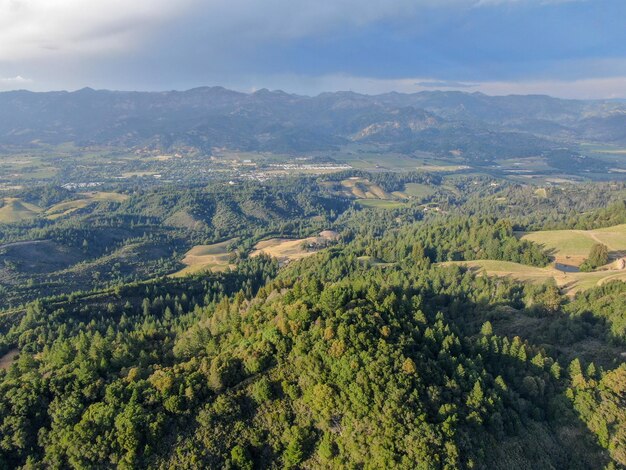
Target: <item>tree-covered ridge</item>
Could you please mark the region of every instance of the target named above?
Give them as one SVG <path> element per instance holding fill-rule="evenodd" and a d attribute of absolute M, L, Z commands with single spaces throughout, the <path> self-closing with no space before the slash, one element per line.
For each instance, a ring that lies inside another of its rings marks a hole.
<path fill-rule="evenodd" d="M 574 404 L 575 408 L 590 429 L 597 437 L 601 445 L 608 450 L 613 460 L 619 465 L 626 468 L 626 408 L 624 404 L 626 397 L 626 364 L 622 364 L 614 370 L 601 374 L 591 365 L 584 371 L 579 361 L 574 361 L 570 366 L 571 385 L 566 392 L 567 396 Z"/>
<path fill-rule="evenodd" d="M 39 221 L 2 227 L 7 238 L 38 234 L 49 239 L 39 253 L 61 246 L 110 260 L 113 275 L 83 291 L 39 299 L 25 307 L 17 306 L 0 313 L 0 352 L 7 369 L 0 371 L 0 467 L 21 468 L 436 468 L 592 468 L 623 465 L 623 410 L 624 282 L 613 282 L 566 299 L 554 284 L 534 285 L 477 276 L 459 266 L 442 267 L 444 261 L 490 259 L 544 266 L 549 260 L 539 246 L 519 239 L 513 230 L 526 222 L 513 207 L 496 217 L 493 206 L 471 212 L 473 187 L 498 199 L 507 190 L 513 206 L 537 188 L 493 185 L 491 179 L 459 178 L 444 180 L 427 202 L 440 211 L 424 211 L 424 204 L 413 200 L 394 210 L 366 210 L 328 191 L 328 178 L 303 178 L 268 184 L 244 183 L 237 185 L 190 188 L 161 188 L 136 193 L 124 201 L 98 205 L 56 222 Z M 129 258 L 128 244 L 152 244 L 180 252 L 189 244 L 219 240 L 226 234 L 235 236 L 236 269 L 182 279 L 159 277 L 171 271 L 172 252 L 145 270 L 151 281 L 118 274 L 113 259 Z M 253 242 L 261 237 L 309 235 L 325 227 L 339 232 L 337 245 L 279 270 L 276 261 L 263 257 L 247 258 Z M 539 207 L 536 223 L 613 223 L 623 216 L 623 203 L 574 218 L 561 210 L 571 197 L 586 207 L 582 196 L 568 193 L 543 203 L 543 195 L 527 204 Z M 372 180 L 389 190 L 423 174 L 371 176 Z M 588 208 L 619 197 L 620 189 L 590 200 Z M 32 191 L 30 197 L 54 201 L 57 191 Z"/>
<path fill-rule="evenodd" d="M 431 223 L 405 225 L 394 232 L 389 232 L 381 238 L 367 237 L 356 241 L 355 246 L 362 254 L 390 262 L 402 261 L 409 258 L 418 261 L 425 258 L 434 263 L 448 261 L 463 261 L 486 259 L 510 261 L 535 266 L 545 266 L 550 262 L 549 258 L 538 245 L 515 236 L 512 223 L 507 220 L 488 218 L 447 217 Z"/>
<path fill-rule="evenodd" d="M 561 229 L 588 229 L 612 226 L 626 222 L 626 212 L 623 207 L 626 196 L 626 186 L 621 182 L 564 184 L 556 186 L 538 186 L 527 184 L 506 183 L 500 180 L 485 178 L 473 178 L 453 177 L 451 180 L 459 193 L 453 201 L 453 207 L 443 206 L 461 216 L 475 215 L 485 217 L 506 217 L 514 221 L 516 227 L 527 231 Z"/>
<path fill-rule="evenodd" d="M 587 412 L 571 402 L 567 364 L 555 361 L 548 349 L 525 340 L 522 331 L 515 335 L 502 334 L 501 317 L 512 309 L 520 316 L 558 322 L 567 318 L 557 291 L 479 277 L 455 267 L 434 267 L 426 257 L 398 259 L 393 265 L 374 267 L 361 263 L 358 254 L 370 244 L 358 239 L 344 248 L 334 248 L 283 269 L 275 280 L 276 266 L 262 257 L 243 263 L 237 272 L 195 278 L 187 292 L 183 281 L 173 280 L 131 285 L 111 292 L 108 296 L 58 299 L 33 304 L 19 323 L 5 333 L 8 342 L 20 348 L 20 359 L 6 372 L 0 372 L 0 447 L 5 466 L 85 467 L 118 465 L 123 467 L 338 468 L 588 468 L 609 462 L 597 445 L 615 447 L 614 431 L 624 419 L 611 416 L 608 439 L 594 437 L 603 426 L 579 422 L 600 409 L 612 400 L 599 395 Z M 404 236 L 390 232 L 387 238 L 406 243 L 415 235 L 408 230 Z M 593 375 L 612 377 L 597 364 Z"/>

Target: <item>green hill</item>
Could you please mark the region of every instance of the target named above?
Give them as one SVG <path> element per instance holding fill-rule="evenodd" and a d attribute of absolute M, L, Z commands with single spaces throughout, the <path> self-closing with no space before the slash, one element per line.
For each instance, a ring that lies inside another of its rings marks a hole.
<path fill-rule="evenodd" d="M 598 243 L 605 244 L 608 248 L 613 258 L 626 256 L 626 224 L 591 230 L 561 230 L 530 232 L 523 235 L 522 239 L 539 244 L 551 253 L 556 262 L 568 265 L 579 266 L 589 254 L 594 244 Z"/>
<path fill-rule="evenodd" d="M 43 210 L 35 205 L 21 200 L 17 198 L 4 198 L 2 207 L 0 207 L 0 222 L 5 223 L 11 223 L 18 222 L 34 218 Z"/>

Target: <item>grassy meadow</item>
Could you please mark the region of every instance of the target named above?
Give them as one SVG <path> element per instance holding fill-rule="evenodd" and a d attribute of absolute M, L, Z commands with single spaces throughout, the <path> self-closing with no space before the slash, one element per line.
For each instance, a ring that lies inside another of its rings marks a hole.
<path fill-rule="evenodd" d="M 209 271 L 213 272 L 222 271 L 235 266 L 230 263 L 230 252 L 227 248 L 237 239 L 232 239 L 209 245 L 199 245 L 195 246 L 186 252 L 182 262 L 186 267 L 171 275 L 173 277 L 182 277 Z"/>
<path fill-rule="evenodd" d="M 456 264 L 465 266 L 481 274 L 503 277 L 508 277 L 525 282 L 543 283 L 553 278 L 559 287 L 565 292 L 572 295 L 579 291 L 588 289 L 612 281 L 618 280 L 622 281 L 626 280 L 626 270 L 617 269 L 613 262 L 592 272 L 575 272 L 577 268 L 587 257 L 592 246 L 597 243 L 604 243 L 609 248 L 612 260 L 626 255 L 626 224 L 588 231 L 580 230 L 569 230 L 541 231 L 523 234 L 521 238 L 541 245 L 553 258 L 556 263 L 544 268 L 530 266 L 506 261 L 486 260 L 451 262 L 441 264 L 446 265 Z M 559 263 L 572 267 L 574 272 L 566 272 L 556 267 Z"/>

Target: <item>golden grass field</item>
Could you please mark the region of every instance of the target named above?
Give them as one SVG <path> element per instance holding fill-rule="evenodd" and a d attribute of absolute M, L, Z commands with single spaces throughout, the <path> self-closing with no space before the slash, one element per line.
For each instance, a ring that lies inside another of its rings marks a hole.
<path fill-rule="evenodd" d="M 500 277 L 507 277 L 518 281 L 536 283 L 543 283 L 553 278 L 562 291 L 569 295 L 573 295 L 577 292 L 601 285 L 607 282 L 617 280 L 626 282 L 626 270 L 606 270 L 586 273 L 582 272 L 564 272 L 556 269 L 552 266 L 540 268 L 506 261 L 487 260 L 446 262 L 440 265 L 460 265 L 466 267 L 480 275 L 486 275 Z"/>
<path fill-rule="evenodd" d="M 554 257 L 555 262 L 578 267 L 588 256 L 590 251 L 594 244 L 599 243 L 605 244 L 608 248 L 611 256 L 614 259 L 626 256 L 626 224 L 594 230 L 562 230 L 533 232 L 524 234 L 521 238 L 539 244 Z"/>
<path fill-rule="evenodd" d="M 353 196 L 358 199 L 394 199 L 393 195 L 383 190 L 379 185 L 375 184 L 364 178 L 353 177 L 341 181 L 341 185 L 345 190 L 346 193 Z"/>
<path fill-rule="evenodd" d="M 463 265 L 480 274 L 491 275 L 501 277 L 509 277 L 520 281 L 542 283 L 550 279 L 554 279 L 559 287 L 567 294 L 572 295 L 579 291 L 588 289 L 615 280 L 626 281 L 626 270 L 618 269 L 613 260 L 626 256 L 626 224 L 594 230 L 567 230 L 541 231 L 521 234 L 521 238 L 538 244 L 544 248 L 553 258 L 555 263 L 545 268 L 541 268 L 505 261 L 485 260 L 441 263 L 445 265 L 457 264 Z M 587 258 L 592 247 L 595 243 L 604 243 L 609 249 L 612 262 L 592 272 L 566 272 L 555 268 L 557 264 L 567 265 L 575 270 Z"/>
<path fill-rule="evenodd" d="M 81 209 L 95 202 L 105 201 L 118 202 L 122 202 L 128 198 L 128 196 L 120 193 L 94 191 L 92 192 L 88 192 L 80 193 L 81 199 L 72 200 L 59 203 L 52 206 L 45 211 L 45 214 L 48 219 L 56 219 L 69 214 L 79 209 Z"/>
<path fill-rule="evenodd" d="M 256 244 L 250 255 L 252 257 L 264 254 L 277 258 L 283 264 L 310 256 L 316 253 L 318 249 L 312 248 L 320 242 L 336 239 L 338 233 L 328 230 L 320 233 L 319 237 L 311 237 L 300 239 L 294 239 L 274 238 L 262 241 Z"/>
<path fill-rule="evenodd" d="M 11 223 L 18 222 L 34 218 L 42 212 L 41 208 L 33 204 L 28 203 L 17 198 L 3 198 L 4 204 L 0 209 L 0 222 L 5 223 Z"/>
<path fill-rule="evenodd" d="M 543 268 L 514 263 L 508 261 L 478 260 L 480 261 L 464 261 L 441 263 L 445 265 L 457 264 L 466 266 L 478 273 L 501 277 L 508 277 L 520 281 L 541 283 L 553 278 L 559 287 L 565 292 L 572 295 L 579 291 L 588 289 L 612 281 L 626 281 L 626 270 L 618 269 L 613 261 L 595 271 L 586 273 L 578 272 L 564 272 L 558 269 L 553 265 Z M 626 256 L 626 224 L 594 230 L 556 230 L 536 232 L 523 234 L 522 239 L 531 241 L 540 245 L 552 255 L 556 263 L 577 267 L 586 259 L 592 246 L 596 243 L 604 243 L 609 249 L 612 258 L 617 259 Z"/>
<path fill-rule="evenodd" d="M 228 250 L 229 245 L 238 240 L 235 238 L 218 243 L 209 245 L 199 245 L 195 246 L 186 252 L 182 262 L 186 267 L 175 273 L 171 274 L 172 277 L 182 277 L 203 272 L 210 271 L 214 272 L 223 271 L 229 268 L 234 268 L 234 265 L 229 263 L 230 253 Z"/>
<path fill-rule="evenodd" d="M 308 244 L 313 244 L 317 241 L 317 237 L 310 237 L 302 239 L 294 239 L 274 238 L 262 241 L 255 245 L 255 250 L 249 255 L 253 257 L 265 254 L 276 258 L 281 262 L 286 262 L 301 259 L 314 254 L 316 251 L 310 251 L 305 248 Z"/>
<path fill-rule="evenodd" d="M 0 209 L 0 222 L 5 223 L 12 223 L 32 219 L 38 216 L 44 216 L 49 219 L 55 219 L 69 214 L 77 210 L 96 202 L 105 201 L 121 202 L 127 199 L 127 195 L 117 193 L 93 191 L 79 194 L 80 198 L 59 203 L 52 206 L 47 209 L 43 209 L 37 205 L 29 203 L 18 198 L 3 198 L 4 204 Z"/>
<path fill-rule="evenodd" d="M 356 198 L 361 206 L 370 208 L 391 209 L 403 206 L 402 202 L 411 199 L 417 199 L 421 201 L 434 193 L 433 187 L 425 184 L 417 183 L 407 183 L 402 191 L 387 192 L 380 186 L 364 178 L 352 177 L 341 181 L 342 191 L 345 195 Z"/>

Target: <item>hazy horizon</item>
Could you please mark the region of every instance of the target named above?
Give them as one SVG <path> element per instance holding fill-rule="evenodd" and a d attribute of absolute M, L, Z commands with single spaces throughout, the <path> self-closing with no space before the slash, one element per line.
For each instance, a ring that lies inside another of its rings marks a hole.
<path fill-rule="evenodd" d="M 545 93 L 486 93 L 482 91 L 447 88 L 431 88 L 414 91 L 404 91 L 392 90 L 376 92 L 359 91 L 347 89 L 323 90 L 313 93 L 300 93 L 291 91 L 287 89 L 266 87 L 249 89 L 238 89 L 216 84 L 200 85 L 189 88 L 167 89 L 126 89 L 104 88 L 95 88 L 88 85 L 80 88 L 66 89 L 35 90 L 27 88 L 20 88 L 0 90 L 0 94 L 5 93 L 23 92 L 36 93 L 75 93 L 90 89 L 95 92 L 130 93 L 183 93 L 201 89 L 207 89 L 220 88 L 225 90 L 248 95 L 263 91 L 274 93 L 280 93 L 307 98 L 314 98 L 325 94 L 342 93 L 352 93 L 360 95 L 373 97 L 393 93 L 409 95 L 423 93 L 449 93 L 478 94 L 490 97 L 535 96 L 547 97 L 557 99 L 584 101 L 625 101 L 626 97 L 598 98 L 567 98 Z"/>

